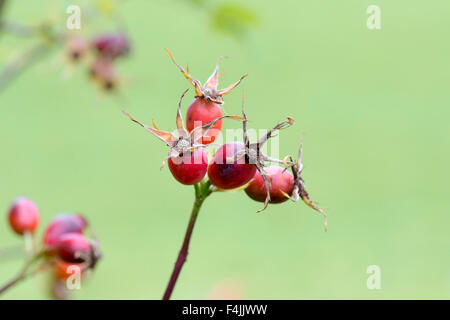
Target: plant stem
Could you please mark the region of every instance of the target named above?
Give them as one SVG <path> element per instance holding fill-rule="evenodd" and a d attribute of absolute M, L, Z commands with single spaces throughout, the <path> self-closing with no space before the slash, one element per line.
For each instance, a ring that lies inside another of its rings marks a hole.
<path fill-rule="evenodd" d="M 5 8 L 6 0 L 0 0 L 0 23 L 1 21 L 1 16 L 3 12 L 4 6 Z"/>
<path fill-rule="evenodd" d="M 4 293 L 7 290 L 19 282 L 19 281 L 24 279 L 26 275 L 26 272 L 29 266 L 29 264 L 26 264 L 19 273 L 18 275 L 17 275 L 2 287 L 0 289 L 0 294 Z"/>
<path fill-rule="evenodd" d="M 13 80 L 28 67 L 32 66 L 35 63 L 40 60 L 43 56 L 49 52 L 52 46 L 47 43 L 39 43 L 23 54 L 15 59 L 11 64 L 6 66 L 0 73 L 0 92 Z"/>
<path fill-rule="evenodd" d="M 27 272 L 31 265 L 37 261 L 45 255 L 46 251 L 43 250 L 30 257 L 27 257 L 24 265 L 18 274 L 12 279 L 0 288 L 0 295 L 28 276 Z"/>
<path fill-rule="evenodd" d="M 163 300 L 169 300 L 172 294 L 174 288 L 177 281 L 182 268 L 187 259 L 190 242 L 193 230 L 201 207 L 204 201 L 212 192 L 209 181 L 208 182 L 195 185 L 195 199 L 192 210 L 189 222 L 184 239 L 182 246 L 180 250 L 171 276 L 163 297 Z"/>

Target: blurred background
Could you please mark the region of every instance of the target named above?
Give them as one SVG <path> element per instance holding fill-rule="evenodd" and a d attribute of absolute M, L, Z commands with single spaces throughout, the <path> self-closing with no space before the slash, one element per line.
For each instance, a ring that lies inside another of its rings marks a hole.
<path fill-rule="evenodd" d="M 189 64 L 190 72 L 202 82 L 211 74 L 218 56 L 230 56 L 221 63 L 222 88 L 235 81 L 244 73 L 250 74 L 238 89 L 227 97 L 224 112 L 239 115 L 241 92 L 245 89 L 249 125 L 257 129 L 270 127 L 288 115 L 297 120 L 294 127 L 280 133 L 280 155 L 297 153 L 299 137 L 304 134 L 304 176 L 310 196 L 328 209 L 328 234 L 323 231 L 323 218 L 300 202 L 271 205 L 264 213 L 256 214 L 262 204 L 250 200 L 244 192 L 212 194 L 201 210 L 191 244 L 190 254 L 174 292 L 174 299 L 240 298 L 249 299 L 446 299 L 450 297 L 449 215 L 450 107 L 450 43 L 448 39 L 450 10 L 449 1 L 417 2 L 405 1 L 326 0 L 238 1 L 132 0 L 116 2 L 120 23 L 114 18 L 99 19 L 82 27 L 81 33 L 90 35 L 99 30 L 112 30 L 125 26 L 133 44 L 131 55 L 118 64 L 125 82 L 116 94 L 103 94 L 88 80 L 86 68 L 64 65 L 62 48 L 56 48 L 19 75 L 0 92 L 0 208 L 5 218 L 0 224 L 0 248 L 20 246 L 22 240 L 9 229 L 6 217 L 9 204 L 18 195 L 28 196 L 38 204 L 42 217 L 39 235 L 54 216 L 62 212 L 80 212 L 86 215 L 101 241 L 104 257 L 93 274 L 72 297 L 80 299 L 161 299 L 184 235 L 193 199 L 193 188 L 176 183 L 168 169 L 158 170 L 168 150 L 162 143 L 133 124 L 120 113 L 124 108 L 145 124 L 154 119 L 161 129 L 173 130 L 176 105 L 181 92 L 189 86 L 163 50 L 168 47 L 182 66 Z M 10 20 L 31 24 L 56 16 L 64 29 L 68 1 L 21 1 L 10 1 L 3 14 Z M 17 299 L 47 299 L 46 276 L 37 276 L 8 291 L 2 298 Z M 34 40 L 1 33 L 0 38 L 0 68 L 31 46 Z M 0 260 L 0 284 L 14 276 L 24 261 L 19 254 Z M 366 26 L 368 5 L 381 7 L 381 30 L 369 30 Z M 366 285 L 370 264 L 381 268 L 381 290 L 369 290 Z M 238 128 L 239 123 L 224 122 L 224 128 Z M 193 95 L 192 89 L 184 104 L 184 111 Z"/>

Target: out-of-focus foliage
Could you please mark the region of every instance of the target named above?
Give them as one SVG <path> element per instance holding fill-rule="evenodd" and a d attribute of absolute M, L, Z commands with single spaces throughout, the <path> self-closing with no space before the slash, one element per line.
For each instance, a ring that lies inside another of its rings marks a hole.
<path fill-rule="evenodd" d="M 186 0 L 191 4 L 205 11 L 208 15 L 211 29 L 216 32 L 230 35 L 239 39 L 241 39 L 248 33 L 251 28 L 256 26 L 259 21 L 259 17 L 255 10 L 246 7 L 240 2 L 223 2 L 215 3 L 214 1 L 198 0 Z"/>
<path fill-rule="evenodd" d="M 96 5 L 97 3 L 97 6 L 102 13 L 109 15 L 113 15 L 117 10 L 117 5 L 116 1 L 112 0 L 97 0 Z"/>
<path fill-rule="evenodd" d="M 207 1 L 205 0 L 186 0 L 189 2 L 200 7 L 204 7 L 205 6 Z"/>
<path fill-rule="evenodd" d="M 211 25 L 213 29 L 219 32 L 232 34 L 234 36 L 238 38 L 242 38 L 250 28 L 257 25 L 259 21 L 258 17 L 255 12 L 237 3 L 224 3 L 214 8 L 211 14 Z"/>

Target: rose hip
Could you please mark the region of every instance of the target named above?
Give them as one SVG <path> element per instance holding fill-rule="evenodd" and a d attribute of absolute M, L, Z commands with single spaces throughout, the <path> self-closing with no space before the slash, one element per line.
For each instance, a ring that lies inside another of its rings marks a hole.
<path fill-rule="evenodd" d="M 57 252 L 59 257 L 64 261 L 70 263 L 80 263 L 89 260 L 92 254 L 92 247 L 89 241 L 83 234 L 77 233 L 68 233 L 61 236 L 58 242 L 57 247 Z"/>
<path fill-rule="evenodd" d="M 177 64 L 172 54 L 166 48 L 166 50 L 173 62 L 179 69 L 186 78 L 195 88 L 196 97 L 187 110 L 186 121 L 187 130 L 190 132 L 196 128 L 204 125 L 222 116 L 222 111 L 220 105 L 224 104 L 223 96 L 230 93 L 247 75 L 242 76 L 237 82 L 225 89 L 217 90 L 220 76 L 218 72 L 219 68 L 218 63 L 223 57 L 219 58 L 214 71 L 204 85 L 190 75 L 187 70 L 186 70 Z M 208 135 L 204 136 L 201 141 L 205 145 L 214 142 L 220 132 L 222 125 L 222 121 L 218 120 L 214 125 Z"/>
<path fill-rule="evenodd" d="M 221 107 L 217 104 L 207 99 L 199 98 L 195 98 L 189 107 L 186 114 L 186 129 L 190 132 L 195 128 L 202 125 L 212 121 L 217 118 L 221 117 L 223 115 L 222 112 Z M 218 120 L 215 124 L 211 129 L 208 135 L 202 138 L 202 144 L 209 144 L 215 141 L 215 140 L 220 133 L 222 126 L 222 120 Z"/>
<path fill-rule="evenodd" d="M 169 168 L 176 180 L 183 184 L 190 185 L 200 182 L 206 174 L 208 161 L 204 148 L 206 146 L 199 142 L 209 131 L 217 121 L 227 118 L 243 121 L 243 118 L 238 116 L 224 116 L 217 118 L 205 125 L 197 128 L 188 133 L 183 124 L 183 120 L 181 114 L 181 106 L 182 100 L 187 90 L 182 95 L 179 101 L 176 118 L 176 123 L 178 134 L 178 138 L 169 132 L 161 131 L 153 124 L 155 128 L 150 128 L 131 117 L 128 113 L 123 112 L 129 119 L 138 124 L 164 142 L 170 149 L 168 156 L 162 163 L 161 168 L 164 166 L 166 160 L 169 160 Z"/>
<path fill-rule="evenodd" d="M 61 280 L 65 280 L 70 277 L 73 273 L 72 268 L 78 267 L 81 272 L 82 277 L 86 268 L 85 264 L 79 263 L 69 263 L 59 259 L 56 259 L 54 271 L 54 274 L 56 278 Z"/>
<path fill-rule="evenodd" d="M 24 197 L 18 197 L 13 203 L 9 210 L 9 220 L 11 228 L 18 234 L 22 235 L 26 232 L 33 233 L 36 229 L 39 223 L 40 219 L 39 212 L 37 207 L 34 202 Z"/>
<path fill-rule="evenodd" d="M 44 245 L 48 247 L 55 247 L 58 243 L 60 239 L 64 234 L 71 233 L 82 233 L 87 224 L 85 218 L 80 215 L 76 214 L 60 214 L 52 220 L 46 229 L 44 233 L 43 240 Z"/>
<path fill-rule="evenodd" d="M 93 40 L 93 47 L 98 51 L 99 55 L 110 58 L 111 59 L 115 59 L 119 57 L 124 56 L 128 54 L 130 50 L 130 45 L 127 35 L 118 33 L 116 34 L 104 34 L 99 36 Z"/>
<path fill-rule="evenodd" d="M 284 194 L 291 194 L 293 190 L 294 185 L 293 184 L 294 180 L 293 175 L 284 168 L 277 166 L 269 166 L 264 168 L 266 174 L 269 180 L 269 187 L 270 199 L 269 203 L 281 203 L 286 201 L 289 199 Z M 245 191 L 248 196 L 254 200 L 260 202 L 265 202 L 266 197 L 267 193 L 265 182 L 262 176 L 259 172 L 256 172 L 255 176 L 248 186 L 246 187 Z"/>
<path fill-rule="evenodd" d="M 237 154 L 245 149 L 244 144 L 240 142 L 226 143 L 218 149 L 213 158 L 208 168 L 208 176 L 212 185 L 225 190 L 234 189 L 242 186 L 249 182 L 254 177 L 256 170 L 256 166 L 255 166 L 235 158 Z"/>
<path fill-rule="evenodd" d="M 83 58 L 86 54 L 89 48 L 89 42 L 84 38 L 80 36 L 72 35 L 74 36 L 68 36 L 66 40 L 66 52 L 67 56 L 71 61 L 76 62 L 77 62 Z"/>
<path fill-rule="evenodd" d="M 199 148 L 194 151 L 176 158 L 168 158 L 168 165 L 171 172 L 175 179 L 181 183 L 187 185 L 191 185 L 199 183 L 202 180 L 206 173 L 208 165 L 208 158 L 206 152 L 203 148 Z"/>
<path fill-rule="evenodd" d="M 99 84 L 101 88 L 110 91 L 115 89 L 119 84 L 119 78 L 112 60 L 107 57 L 99 56 L 93 63 L 90 68 L 90 74 L 93 80 Z"/>

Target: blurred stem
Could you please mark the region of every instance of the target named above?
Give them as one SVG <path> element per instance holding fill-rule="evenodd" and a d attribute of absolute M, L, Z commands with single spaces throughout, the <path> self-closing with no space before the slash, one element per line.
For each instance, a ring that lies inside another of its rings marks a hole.
<path fill-rule="evenodd" d="M 25 245 L 25 250 L 27 258 L 28 259 L 33 256 L 34 250 L 34 235 L 30 232 L 26 232 L 23 234 Z"/>
<path fill-rule="evenodd" d="M 24 279 L 28 276 L 27 272 L 32 265 L 41 258 L 45 255 L 46 251 L 41 251 L 31 257 L 27 257 L 24 265 L 18 274 L 8 282 L 0 288 L 0 295 Z"/>
<path fill-rule="evenodd" d="M 53 44 L 44 42 L 36 45 L 15 60 L 9 65 L 4 68 L 0 73 L 0 92 L 13 80 L 21 73 L 26 69 L 38 61 L 45 55 L 49 52 Z"/>
<path fill-rule="evenodd" d="M 195 191 L 195 199 L 192 210 L 191 215 L 184 239 L 182 246 L 180 250 L 171 276 L 163 297 L 163 300 L 169 300 L 172 294 L 174 288 L 177 281 L 182 268 L 187 259 L 190 242 L 192 234 L 200 209 L 202 205 L 205 200 L 212 192 L 209 181 L 205 182 L 207 183 L 202 183 L 194 185 Z"/>
<path fill-rule="evenodd" d="M 5 5 L 7 1 L 8 0 L 0 0 L 0 22 L 2 19 L 2 14 L 5 7 Z"/>

